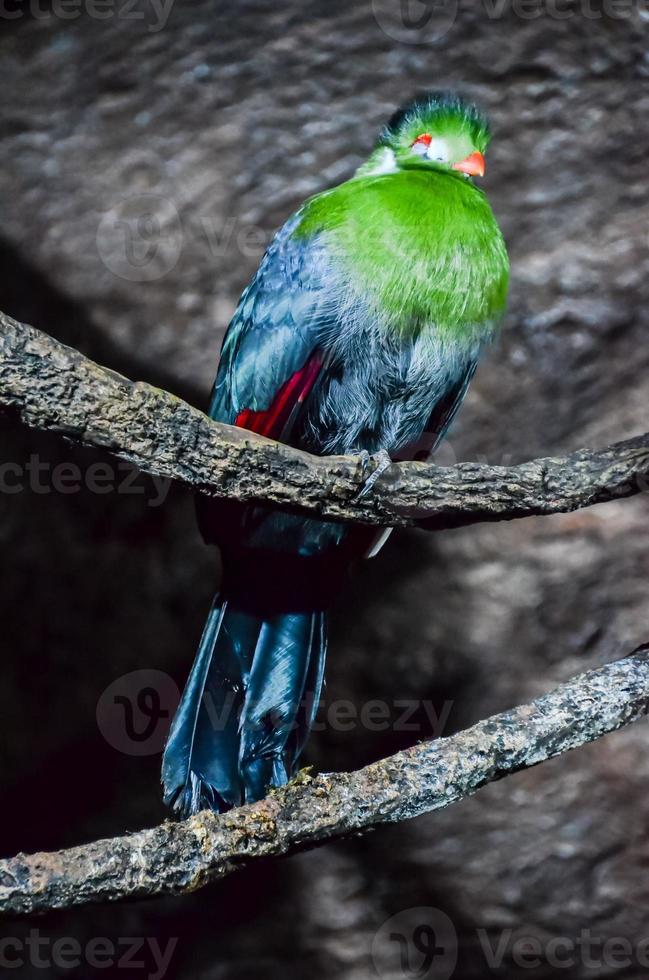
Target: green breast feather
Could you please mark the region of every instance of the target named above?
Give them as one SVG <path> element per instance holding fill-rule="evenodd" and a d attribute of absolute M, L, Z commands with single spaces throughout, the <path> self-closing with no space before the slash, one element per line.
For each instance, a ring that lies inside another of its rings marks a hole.
<path fill-rule="evenodd" d="M 504 311 L 507 293 L 509 265 L 504 241 L 484 193 L 462 176 L 415 169 L 381 175 L 355 178 L 306 202 L 297 234 L 306 238 L 323 233 L 336 266 L 342 270 L 348 289 L 397 330 L 408 333 L 431 327 L 467 341 L 489 334 Z"/>

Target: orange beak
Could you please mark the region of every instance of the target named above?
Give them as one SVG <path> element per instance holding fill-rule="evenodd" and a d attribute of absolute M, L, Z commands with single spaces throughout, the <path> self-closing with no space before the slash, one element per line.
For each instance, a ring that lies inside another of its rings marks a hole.
<path fill-rule="evenodd" d="M 452 169 L 471 176 L 476 176 L 483 177 L 485 172 L 485 159 L 482 153 L 476 151 L 463 160 L 452 165 Z"/>

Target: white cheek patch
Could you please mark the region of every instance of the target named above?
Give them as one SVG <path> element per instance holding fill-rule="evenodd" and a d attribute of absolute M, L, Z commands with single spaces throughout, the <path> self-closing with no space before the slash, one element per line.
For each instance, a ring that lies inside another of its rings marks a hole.
<path fill-rule="evenodd" d="M 444 139 L 438 138 L 433 138 L 427 150 L 426 155 L 428 159 L 434 162 L 447 163 L 450 161 L 450 153 L 448 145 Z"/>

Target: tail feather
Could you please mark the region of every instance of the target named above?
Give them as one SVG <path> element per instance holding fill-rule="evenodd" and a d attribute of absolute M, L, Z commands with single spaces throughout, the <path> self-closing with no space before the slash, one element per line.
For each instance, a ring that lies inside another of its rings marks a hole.
<path fill-rule="evenodd" d="M 240 780 L 236 761 L 238 749 L 238 716 L 242 708 L 244 679 L 246 672 L 245 647 L 231 640 L 231 631 L 223 628 L 229 613 L 227 602 L 221 602 L 217 596 L 210 612 L 181 702 L 174 718 L 163 758 L 162 777 L 165 803 L 184 816 L 204 808 L 221 809 L 237 805 L 241 800 Z M 219 647 L 218 663 L 214 663 L 214 652 Z M 254 649 L 254 636 L 247 649 Z"/>
<path fill-rule="evenodd" d="M 211 610 L 185 691 L 172 725 L 163 760 L 162 778 L 165 802 L 184 817 L 207 807 L 221 811 L 263 797 L 269 785 L 281 785 L 290 779 L 311 726 L 320 695 L 326 649 L 326 615 L 323 611 L 259 614 L 238 608 L 230 601 L 217 597 Z"/>
<path fill-rule="evenodd" d="M 310 645 L 307 674 L 304 688 L 305 696 L 302 700 L 293 733 L 288 746 L 291 756 L 293 770 L 302 752 L 317 714 L 324 679 L 325 659 L 324 652 L 327 646 L 327 614 L 323 610 L 313 616 L 313 628 L 310 639 Z"/>
<path fill-rule="evenodd" d="M 305 738 L 296 739 L 296 733 L 303 728 L 307 702 L 319 697 L 324 665 L 324 612 L 282 614 L 263 624 L 249 680 L 241 726 L 240 769 L 244 778 L 246 800 L 259 798 L 269 784 L 282 785 L 290 779 Z"/>

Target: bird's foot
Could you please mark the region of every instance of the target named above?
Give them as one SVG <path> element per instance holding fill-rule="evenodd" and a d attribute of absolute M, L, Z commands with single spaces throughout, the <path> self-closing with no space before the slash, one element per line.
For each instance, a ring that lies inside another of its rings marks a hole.
<path fill-rule="evenodd" d="M 372 455 L 367 450 L 362 450 L 357 454 L 361 460 L 362 484 L 359 490 L 355 495 L 355 499 L 363 499 L 370 493 L 378 480 L 388 468 L 392 465 L 393 461 L 387 451 L 383 449 Z"/>

